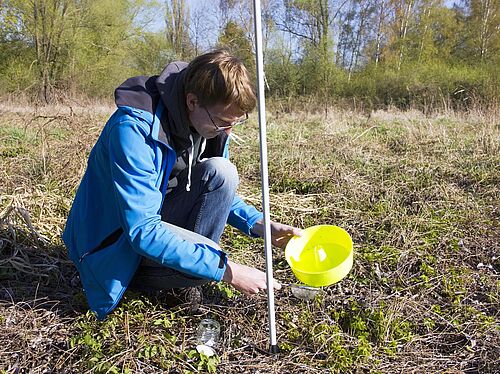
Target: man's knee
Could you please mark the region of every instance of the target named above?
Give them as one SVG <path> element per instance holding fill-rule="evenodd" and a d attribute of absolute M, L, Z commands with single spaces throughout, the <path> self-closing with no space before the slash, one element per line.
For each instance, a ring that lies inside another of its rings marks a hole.
<path fill-rule="evenodd" d="M 215 157 L 207 159 L 203 163 L 206 169 L 209 181 L 207 179 L 209 190 L 217 188 L 224 187 L 231 190 L 236 190 L 239 182 L 239 178 L 236 166 L 227 159 L 223 157 Z"/>

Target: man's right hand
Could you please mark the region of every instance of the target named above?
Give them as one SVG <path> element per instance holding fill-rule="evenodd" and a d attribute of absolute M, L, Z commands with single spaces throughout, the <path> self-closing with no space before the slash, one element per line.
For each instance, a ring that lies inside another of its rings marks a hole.
<path fill-rule="evenodd" d="M 229 260 L 222 280 L 230 284 L 238 290 L 248 295 L 258 294 L 260 290 L 267 290 L 266 274 L 263 272 L 257 269 L 230 261 Z M 274 289 L 280 289 L 281 287 L 280 283 L 274 280 Z"/>

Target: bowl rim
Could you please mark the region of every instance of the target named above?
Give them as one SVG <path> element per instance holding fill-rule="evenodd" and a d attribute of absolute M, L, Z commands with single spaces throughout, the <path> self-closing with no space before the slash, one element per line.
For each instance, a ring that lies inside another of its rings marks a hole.
<path fill-rule="evenodd" d="M 353 242 L 351 237 L 346 230 L 339 226 L 333 225 L 322 224 L 320 225 L 311 226 L 302 230 L 303 232 L 312 231 L 317 231 L 323 228 L 332 228 L 337 229 L 341 232 L 346 235 L 350 243 L 347 253 L 344 259 L 337 265 L 327 270 L 314 272 L 310 272 L 299 269 L 292 265 L 290 259 L 291 258 L 289 246 L 293 242 L 301 239 L 301 237 L 297 236 L 292 237 L 289 241 L 285 247 L 285 259 L 293 272 L 297 271 L 303 274 L 312 275 L 317 275 L 326 274 L 333 271 L 337 271 L 345 265 L 353 256 Z M 352 267 L 352 264 L 348 271 L 349 272 Z"/>

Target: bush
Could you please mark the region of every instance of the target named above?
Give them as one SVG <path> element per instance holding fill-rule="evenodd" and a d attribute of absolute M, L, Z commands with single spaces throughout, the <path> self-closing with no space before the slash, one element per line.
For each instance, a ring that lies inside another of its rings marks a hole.
<path fill-rule="evenodd" d="M 483 108 L 497 105 L 500 92 L 498 78 L 500 72 L 497 66 L 451 66 L 443 64 L 435 64 L 423 65 L 413 64 L 405 66 L 399 71 L 370 66 L 361 71 L 354 73 L 351 80 L 343 84 L 337 95 L 344 98 L 355 98 L 369 104 L 375 108 L 384 108 L 390 106 L 394 106 L 401 109 L 415 108 L 424 111 L 439 109 L 450 109 L 467 110 L 473 108 Z"/>

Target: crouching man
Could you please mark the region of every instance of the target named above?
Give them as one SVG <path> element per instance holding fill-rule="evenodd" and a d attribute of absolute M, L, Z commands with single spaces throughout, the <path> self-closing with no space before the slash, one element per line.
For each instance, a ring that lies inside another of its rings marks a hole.
<path fill-rule="evenodd" d="M 225 252 L 211 242 L 218 243 L 226 222 L 252 237 L 263 236 L 263 214 L 237 196 L 238 176 L 236 168 L 228 159 L 228 141 L 233 128 L 246 121 L 256 104 L 256 97 L 246 69 L 238 59 L 223 51 L 214 51 L 195 58 L 191 63 L 172 62 L 157 76 L 141 76 L 128 79 L 114 91 L 117 109 L 107 122 L 89 156 L 87 168 L 77 192 L 63 234 L 63 239 L 76 266 L 91 309 L 102 319 L 116 307 L 127 287 L 162 289 L 195 287 L 212 280 L 227 282 L 245 294 L 254 294 L 266 289 L 265 272 L 231 261 Z M 283 247 L 291 237 L 300 234 L 300 230 L 290 226 L 271 222 L 272 243 Z M 189 232 L 197 233 L 211 240 L 189 240 Z M 276 281 L 273 287 L 280 288 Z"/>

